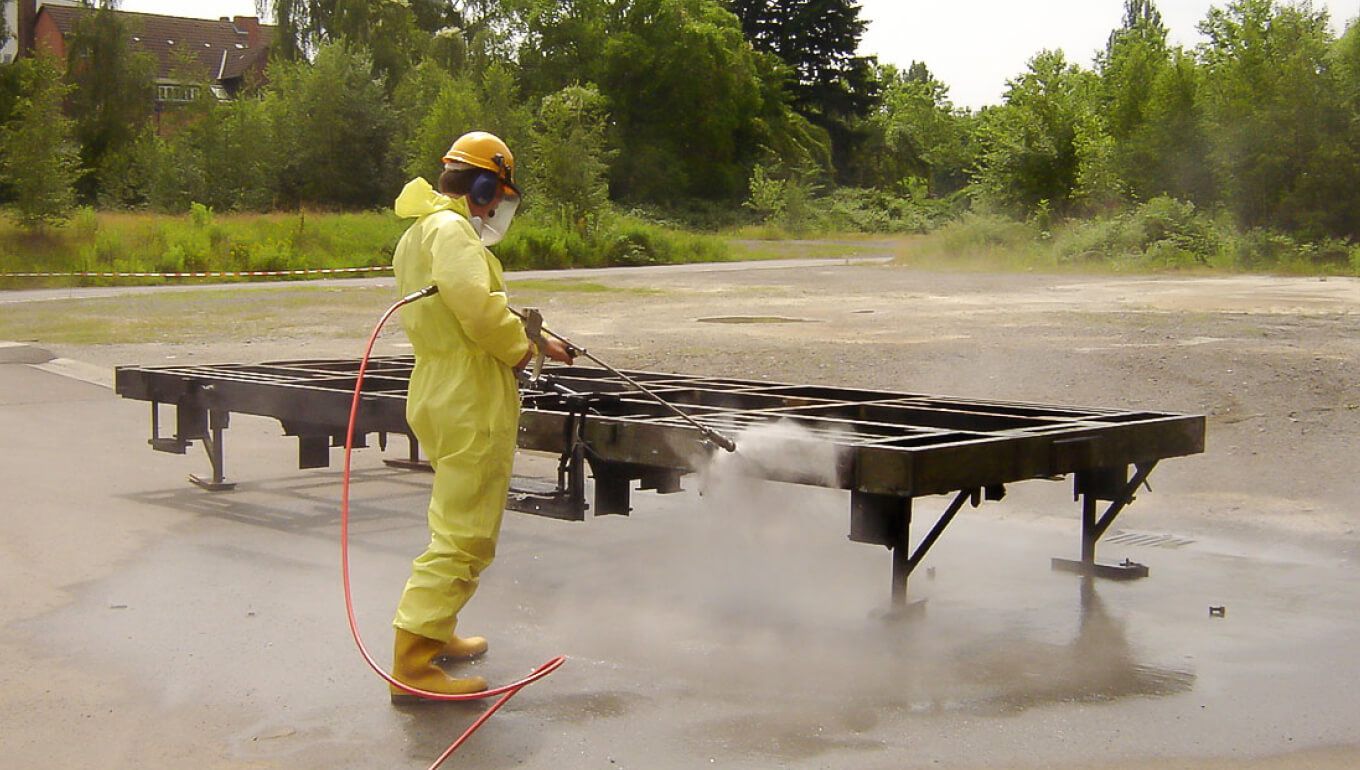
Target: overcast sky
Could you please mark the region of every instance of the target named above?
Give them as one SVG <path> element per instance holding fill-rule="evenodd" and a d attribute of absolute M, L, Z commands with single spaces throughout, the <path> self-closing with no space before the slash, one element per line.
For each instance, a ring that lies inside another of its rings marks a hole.
<path fill-rule="evenodd" d="M 1089 67 L 1097 50 L 1103 49 L 1110 31 L 1122 22 L 1124 0 L 948 0 L 939 3 L 926 0 L 861 0 L 862 17 L 869 21 L 860 52 L 877 55 L 881 61 L 906 66 L 913 60 L 925 61 L 935 76 L 950 86 L 950 96 L 956 105 L 975 108 L 1000 102 L 1006 80 L 1022 72 L 1028 59 L 1044 48 L 1061 48 L 1071 60 Z M 1202 40 L 1195 27 L 1211 6 L 1224 7 L 1227 0 L 1156 0 L 1173 43 L 1192 47 Z M 1360 13 L 1360 0 L 1314 0 L 1315 7 L 1327 6 L 1337 32 Z"/>
<path fill-rule="evenodd" d="M 884 62 L 907 66 L 912 60 L 924 60 L 937 77 L 950 86 L 950 96 L 956 105 L 975 108 L 1000 102 L 1006 80 L 1020 73 L 1031 56 L 1045 48 L 1062 48 L 1071 60 L 1089 66 L 1096 51 L 1103 47 L 1110 31 L 1120 23 L 1124 0 L 944 0 L 861 0 L 862 18 L 869 22 L 861 52 L 876 55 Z M 123 0 L 122 10 L 208 17 L 255 14 L 254 0 Z M 1158 0 L 1157 5 L 1176 43 L 1191 46 L 1201 41 L 1195 27 L 1212 5 L 1225 6 L 1227 0 Z M 1329 8 L 1337 31 L 1360 13 L 1360 0 L 1315 0 L 1315 5 Z"/>

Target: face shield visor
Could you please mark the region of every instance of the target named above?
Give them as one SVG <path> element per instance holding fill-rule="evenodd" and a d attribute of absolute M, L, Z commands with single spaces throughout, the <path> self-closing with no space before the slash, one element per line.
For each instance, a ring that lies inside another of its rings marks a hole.
<path fill-rule="evenodd" d="M 488 247 L 495 245 L 501 241 L 509 230 L 521 201 L 521 197 L 518 191 L 511 186 L 502 184 L 502 198 L 489 210 L 486 219 L 474 218 L 474 223 L 477 227 L 480 238 L 483 244 Z"/>
<path fill-rule="evenodd" d="M 521 201 L 521 194 L 513 179 L 513 172 L 499 154 L 493 158 L 498 170 L 483 175 L 473 182 L 468 197 L 473 201 L 490 200 L 486 217 L 475 216 L 470 220 L 484 246 L 492 246 L 503 240 L 512 223 Z M 445 171 L 461 171 L 481 167 L 462 162 L 445 162 Z"/>

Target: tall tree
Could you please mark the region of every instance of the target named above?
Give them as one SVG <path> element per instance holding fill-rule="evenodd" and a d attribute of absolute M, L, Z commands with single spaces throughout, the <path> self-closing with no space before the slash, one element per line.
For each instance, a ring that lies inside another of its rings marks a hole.
<path fill-rule="evenodd" d="M 946 194 L 962 188 L 967 182 L 966 170 L 970 164 L 967 150 L 968 115 L 955 110 L 948 97 L 948 87 L 934 76 L 923 62 L 915 62 L 903 73 L 890 65 L 884 67 L 880 77 L 884 87 L 881 105 L 868 121 L 874 134 L 852 170 L 855 183 L 889 187 L 896 186 L 907 180 L 919 180 L 931 195 Z"/>
<path fill-rule="evenodd" d="M 1207 162 L 1208 145 L 1197 100 L 1199 79 L 1193 58 L 1167 44 L 1167 31 L 1153 0 L 1126 0 L 1123 24 L 1110 34 L 1106 49 L 1097 58 L 1097 70 L 1100 76 L 1102 108 L 1099 115 L 1112 141 L 1109 154 L 1112 173 L 1126 192 L 1141 201 L 1165 194 L 1209 204 L 1213 199 Z"/>
<path fill-rule="evenodd" d="M 602 83 L 605 69 L 604 50 L 610 31 L 618 29 L 625 16 L 627 3 L 616 0 L 527 0 L 520 12 L 523 34 L 517 58 L 521 69 L 524 88 L 531 98 L 541 98 L 576 83 Z"/>
<path fill-rule="evenodd" d="M 416 25 L 422 30 L 430 33 L 434 33 L 447 28 L 462 28 L 466 26 L 466 19 L 456 4 L 447 0 L 409 0 L 409 6 L 414 17 Z"/>
<path fill-rule="evenodd" d="M 371 207 L 387 200 L 398 180 L 390 161 L 391 138 L 397 127 L 381 84 L 373 78 L 370 58 L 339 43 L 325 43 L 317 51 L 314 63 L 276 64 L 271 70 L 271 84 L 265 107 L 277 138 L 278 170 L 282 199 L 292 204 L 307 203 L 341 207 Z"/>
<path fill-rule="evenodd" d="M 210 95 L 204 95 L 186 109 L 189 113 L 182 127 L 167 139 L 155 143 L 161 154 L 156 170 L 154 205 L 182 212 L 196 202 L 221 211 L 269 209 L 274 203 L 280 163 L 279 147 L 264 101 L 258 97 L 246 97 L 220 102 Z"/>
<path fill-rule="evenodd" d="M 1125 0 L 1125 15 L 1123 25 L 1110 33 L 1105 51 L 1097 57 L 1097 70 L 1101 77 L 1106 124 L 1112 136 L 1119 141 L 1125 140 L 1143 120 L 1153 83 L 1159 73 L 1169 63 L 1170 53 L 1167 44 L 1167 31 L 1152 0 Z"/>
<path fill-rule="evenodd" d="M 728 7 L 739 18 L 744 33 L 757 49 L 774 53 L 790 66 L 792 73 L 790 88 L 796 110 L 830 133 L 837 168 L 845 168 L 862 136 L 856 129 L 859 121 L 868 116 L 878 97 L 878 84 L 873 76 L 873 59 L 856 55 L 867 22 L 860 18 L 861 7 L 853 0 L 727 0 Z"/>
<path fill-rule="evenodd" d="M 793 108 L 792 99 L 786 87 L 789 78 L 787 65 L 772 53 L 755 51 L 754 62 L 760 84 L 761 106 L 750 128 L 754 143 L 760 148 L 758 164 L 772 168 L 787 175 L 825 178 L 834 171 L 830 134 L 823 128 L 814 124 Z"/>
<path fill-rule="evenodd" d="M 326 14 L 323 0 L 256 0 L 256 11 L 263 17 L 270 11 L 276 29 L 271 44 L 271 54 L 288 61 L 295 61 L 306 58 L 319 41 Z"/>
<path fill-rule="evenodd" d="M 325 42 L 342 42 L 362 47 L 368 52 L 375 73 L 392 89 L 407 69 L 421 58 L 430 39 L 417 25 L 416 7 L 408 0 L 274 0 L 271 6 L 276 27 L 276 52 L 286 60 L 294 61 L 305 58 Z M 439 3 L 424 2 L 418 6 L 429 23 L 440 20 Z M 256 3 L 263 13 L 263 3 Z"/>
<path fill-rule="evenodd" d="M 9 66 L 16 68 L 20 81 L 20 94 L 13 119 L 0 130 L 0 171 L 11 190 L 20 221 L 24 226 L 34 227 L 63 221 L 74 204 L 73 187 L 78 166 L 78 158 L 74 141 L 72 123 L 63 113 L 62 104 L 70 88 L 62 82 L 59 64 L 47 55 L 38 55 Z"/>
<path fill-rule="evenodd" d="M 523 89 L 531 101 L 576 84 L 595 84 L 607 102 L 612 120 L 609 143 L 616 152 L 610 168 L 611 191 L 615 197 L 661 200 L 690 195 L 711 199 L 732 198 L 746 190 L 746 180 L 756 162 L 791 168 L 831 169 L 827 133 L 793 110 L 790 93 L 791 69 L 772 53 L 754 50 L 720 0 L 518 0 L 522 31 L 518 56 Z"/>
<path fill-rule="evenodd" d="M 81 148 L 81 163 L 85 171 L 76 187 L 82 200 L 93 202 L 97 197 L 100 176 L 105 165 L 135 142 L 153 109 L 155 60 L 148 54 L 134 51 L 130 44 L 131 32 L 125 18 L 114 12 L 116 3 L 111 0 L 101 0 L 96 9 L 79 16 L 68 42 L 67 80 L 73 86 L 68 108 L 75 121 L 75 132 Z"/>
<path fill-rule="evenodd" d="M 584 233 L 597 224 L 608 203 L 607 162 L 609 154 L 607 147 L 607 114 L 603 97 L 593 86 L 570 86 L 542 100 L 532 135 L 533 155 L 537 160 L 533 175 L 535 190 L 560 219 Z"/>
<path fill-rule="evenodd" d="M 1360 19 L 1351 21 L 1344 33 L 1337 42 L 1331 54 L 1332 65 L 1337 76 L 1340 90 L 1339 94 L 1349 113 L 1353 130 L 1360 129 Z M 1360 141 L 1360 131 L 1352 135 Z"/>
<path fill-rule="evenodd" d="M 604 72 L 598 85 L 609 100 L 619 154 L 611 170 L 611 188 L 617 197 L 653 200 L 673 199 L 679 194 L 711 199 L 731 198 L 744 194 L 761 137 L 756 120 L 762 109 L 762 86 L 758 60 L 745 40 L 735 18 L 713 0 L 633 0 L 603 46 Z"/>
<path fill-rule="evenodd" d="M 454 138 L 464 131 L 482 126 L 482 108 L 476 87 L 468 77 L 454 77 L 440 71 L 437 78 L 430 78 L 426 85 L 434 89 L 432 101 L 413 126 L 404 148 L 402 148 L 406 176 L 422 176 L 432 183 L 436 182 L 442 168 L 438 160 L 448 150 Z M 518 162 L 523 163 L 521 149 L 512 144 Z"/>
<path fill-rule="evenodd" d="M 1203 107 L 1203 74 L 1192 53 L 1176 48 L 1166 66 L 1158 68 L 1153 79 L 1141 120 L 1119 144 L 1118 153 L 1121 173 L 1133 195 L 1142 201 L 1165 195 L 1207 206 L 1218 202 L 1214 165 L 1211 161 L 1212 141 L 1206 126 Z"/>
<path fill-rule="evenodd" d="M 1107 51 L 1114 48 L 1121 38 L 1127 37 L 1130 33 L 1165 40 L 1166 30 L 1162 17 L 1153 0 L 1125 0 L 1123 22 L 1120 28 L 1113 31 L 1107 41 Z"/>
<path fill-rule="evenodd" d="M 1226 203 L 1245 227 L 1271 226 L 1302 231 L 1308 236 L 1357 234 L 1356 199 L 1345 179 L 1355 177 L 1357 159 L 1345 140 L 1349 128 L 1331 55 L 1334 45 L 1326 10 L 1316 10 L 1311 4 L 1281 5 L 1271 0 L 1235 0 L 1223 8 L 1213 8 L 1199 27 L 1208 40 L 1199 49 L 1205 69 L 1205 113 L 1214 141 L 1213 159 L 1223 182 Z"/>
<path fill-rule="evenodd" d="M 1044 51 L 1032 58 L 1025 73 L 1008 82 L 1004 105 L 984 110 L 979 117 L 978 139 L 981 153 L 975 179 L 980 188 L 1000 202 L 1028 212 L 1046 202 L 1059 212 L 1067 207 L 1078 187 L 1083 148 L 1097 147 L 1089 134 L 1079 141 L 1078 128 L 1086 125 L 1095 106 L 1096 86 L 1094 74 L 1069 63 L 1061 51 Z"/>

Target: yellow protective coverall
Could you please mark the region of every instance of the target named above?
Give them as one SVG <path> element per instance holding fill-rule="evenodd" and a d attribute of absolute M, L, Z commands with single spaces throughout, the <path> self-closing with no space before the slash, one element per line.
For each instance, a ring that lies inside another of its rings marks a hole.
<path fill-rule="evenodd" d="M 404 295 L 435 283 L 439 294 L 403 307 L 400 316 L 417 358 L 410 382 L 406 417 L 435 472 L 428 514 L 430 541 L 426 551 L 416 559 L 397 609 L 394 627 L 446 643 L 454 633 L 457 615 L 476 590 L 480 573 L 493 561 L 515 453 L 520 404 L 513 367 L 525 357 L 530 347 L 522 322 L 508 311 L 501 264 L 482 244 L 473 227 L 465 201 L 440 195 L 422 178 L 407 184 L 396 201 L 396 215 L 417 220 L 404 234 L 395 251 L 394 266 L 399 292 Z"/>

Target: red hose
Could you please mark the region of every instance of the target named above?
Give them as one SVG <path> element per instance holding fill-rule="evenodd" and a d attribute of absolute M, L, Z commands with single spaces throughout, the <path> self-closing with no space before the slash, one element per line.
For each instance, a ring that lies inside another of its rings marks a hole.
<path fill-rule="evenodd" d="M 349 503 L 353 438 L 365 373 L 374 344 L 383 326 L 400 307 L 426 295 L 413 293 L 390 306 L 378 322 L 368 340 L 357 374 L 346 434 L 342 483 L 341 516 L 341 552 L 343 587 L 349 628 L 361 655 L 372 670 L 390 684 L 409 694 L 434 701 L 470 701 L 501 696 L 490 708 L 458 737 L 428 769 L 435 770 L 447 759 L 506 702 L 525 687 L 549 675 L 565 662 L 565 656 L 558 656 L 545 663 L 520 680 L 495 688 L 471 694 L 447 694 L 427 691 L 411 687 L 397 680 L 377 663 L 364 644 L 358 628 L 351 587 L 349 555 Z"/>

